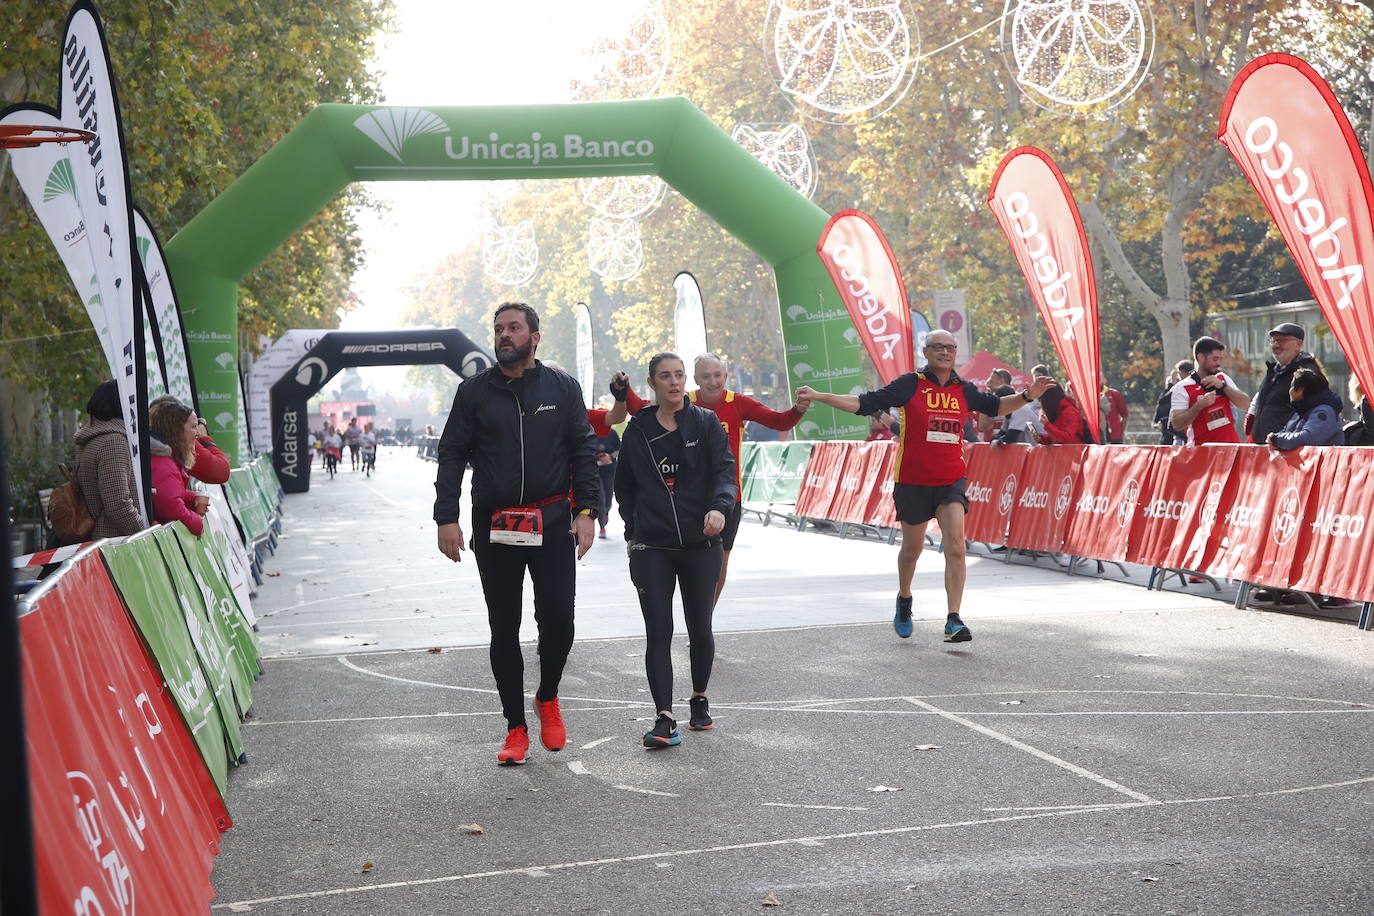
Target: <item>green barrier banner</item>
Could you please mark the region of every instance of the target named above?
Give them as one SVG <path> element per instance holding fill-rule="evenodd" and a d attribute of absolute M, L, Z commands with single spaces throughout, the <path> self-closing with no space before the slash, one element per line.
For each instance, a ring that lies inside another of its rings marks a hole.
<path fill-rule="evenodd" d="M 245 469 L 232 469 L 229 481 L 225 486 L 233 512 L 243 526 L 250 541 L 254 541 L 266 535 L 270 528 L 270 521 L 264 510 L 256 488 L 251 478 L 251 472 Z"/>
<path fill-rule="evenodd" d="M 239 724 L 241 713 L 239 697 L 246 694 L 247 688 L 239 683 L 230 656 L 230 648 L 221 628 L 212 618 L 201 597 L 200 590 L 185 561 L 176 542 L 176 536 L 169 526 L 154 528 L 152 537 L 158 548 L 192 642 L 215 697 L 232 759 L 236 761 L 245 751 Z"/>
<path fill-rule="evenodd" d="M 228 648 L 227 658 L 234 668 L 234 688 L 240 716 L 245 715 L 252 704 L 251 689 L 261 651 L 255 636 L 239 608 L 226 574 L 214 552 L 214 545 L 205 537 L 197 537 L 180 524 L 161 529 L 173 532 L 182 558 L 198 588 L 203 605 L 209 613 L 209 619 Z M 170 546 L 165 542 L 161 544 L 165 554 Z M 168 559 L 169 569 L 174 564 Z"/>
<path fill-rule="evenodd" d="M 240 392 L 236 373 L 237 301 L 240 281 L 353 181 L 499 180 L 656 174 L 772 266 L 775 276 L 790 383 L 847 395 L 862 386 L 859 337 L 838 292 L 817 255 L 817 245 L 829 215 L 773 173 L 688 100 L 677 98 L 544 105 L 430 108 L 327 104 L 315 108 L 168 242 L 166 254 L 181 300 L 197 305 L 186 314 L 187 338 L 201 401 L 215 439 L 228 454 L 236 454 Z M 797 435 L 810 439 L 863 437 L 863 420 L 818 405 L 798 427 Z"/>
<path fill-rule="evenodd" d="M 744 444 L 742 459 L 745 466 L 743 485 L 745 502 L 795 504 L 814 442 L 753 442 Z"/>
<path fill-rule="evenodd" d="M 101 547 L 100 553 L 144 640 L 149 648 L 221 795 L 226 790 L 228 763 L 224 724 L 209 680 L 200 663 L 185 622 L 178 609 L 179 603 L 158 546 L 151 537 L 142 536 L 118 545 Z"/>

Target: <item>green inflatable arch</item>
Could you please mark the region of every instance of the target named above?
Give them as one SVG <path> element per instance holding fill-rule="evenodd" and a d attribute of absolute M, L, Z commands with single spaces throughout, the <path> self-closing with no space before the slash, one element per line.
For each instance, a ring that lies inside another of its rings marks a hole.
<path fill-rule="evenodd" d="M 240 281 L 351 182 L 381 180 L 494 180 L 642 174 L 657 174 L 771 265 L 775 273 L 790 382 L 847 394 L 861 384 L 859 340 L 845 308 L 815 251 L 828 215 L 759 163 L 685 98 L 664 98 L 655 100 L 528 106 L 417 108 L 328 104 L 316 108 L 168 242 L 165 253 L 180 299 L 201 405 L 217 441 L 233 456 L 238 448 L 237 294 Z M 805 438 L 853 438 L 867 430 L 857 418 L 817 405 L 797 431 Z"/>

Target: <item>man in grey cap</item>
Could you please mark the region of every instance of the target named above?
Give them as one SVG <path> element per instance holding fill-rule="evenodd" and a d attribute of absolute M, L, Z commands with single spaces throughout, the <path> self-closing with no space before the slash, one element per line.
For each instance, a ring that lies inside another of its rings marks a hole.
<path fill-rule="evenodd" d="M 1305 332 L 1299 325 L 1285 321 L 1267 332 L 1273 359 L 1268 361 L 1266 374 L 1250 405 L 1245 421 L 1246 438 L 1257 444 L 1265 444 L 1270 433 L 1281 431 L 1293 413 L 1289 399 L 1290 385 L 1293 373 L 1302 368 L 1309 368 L 1320 372 L 1321 368 L 1313 355 L 1304 349 Z"/>

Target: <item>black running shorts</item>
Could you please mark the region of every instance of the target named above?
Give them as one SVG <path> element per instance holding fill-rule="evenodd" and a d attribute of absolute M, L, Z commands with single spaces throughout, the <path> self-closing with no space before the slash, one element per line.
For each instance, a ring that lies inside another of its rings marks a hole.
<path fill-rule="evenodd" d="M 732 550 L 742 518 L 742 502 L 736 501 L 732 510 L 726 514 L 725 524 L 722 533 L 722 545 L 725 552 Z"/>
<path fill-rule="evenodd" d="M 908 524 L 922 524 L 935 517 L 936 509 L 942 505 L 956 502 L 962 504 L 966 512 L 970 506 L 966 493 L 967 478 L 962 478 L 950 484 L 933 486 L 904 484 L 899 482 L 894 484 L 893 497 L 898 520 Z"/>

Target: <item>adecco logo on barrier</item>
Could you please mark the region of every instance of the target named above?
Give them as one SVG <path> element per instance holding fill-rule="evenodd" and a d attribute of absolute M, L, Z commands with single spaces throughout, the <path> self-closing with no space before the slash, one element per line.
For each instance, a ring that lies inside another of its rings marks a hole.
<path fill-rule="evenodd" d="M 1002 484 L 998 501 L 998 515 L 1007 516 L 1015 504 L 1018 481 L 1016 474 L 1008 474 Z"/>
<path fill-rule="evenodd" d="M 1323 506 L 1318 512 L 1310 527 L 1314 534 L 1332 537 L 1356 539 L 1363 535 L 1366 525 L 1365 515 L 1360 514 L 1343 514 L 1331 511 Z"/>
<path fill-rule="evenodd" d="M 969 487 L 966 494 L 971 503 L 986 504 L 990 504 L 992 493 L 991 487 L 973 482 Z"/>
<path fill-rule="evenodd" d="M 1049 504 L 1049 492 L 1045 490 L 1037 490 L 1029 486 L 1022 493 L 1016 504 L 1019 508 L 1042 509 L 1047 508 Z M 1061 509 L 1056 502 L 1056 517 L 1062 517 L 1062 511 L 1067 510 L 1067 504 Z"/>
<path fill-rule="evenodd" d="M 1286 545 L 1296 532 L 1300 521 L 1300 508 L 1297 488 L 1290 486 L 1281 494 L 1276 502 L 1273 521 L 1271 528 L 1271 535 L 1275 543 L 1281 546 Z"/>

